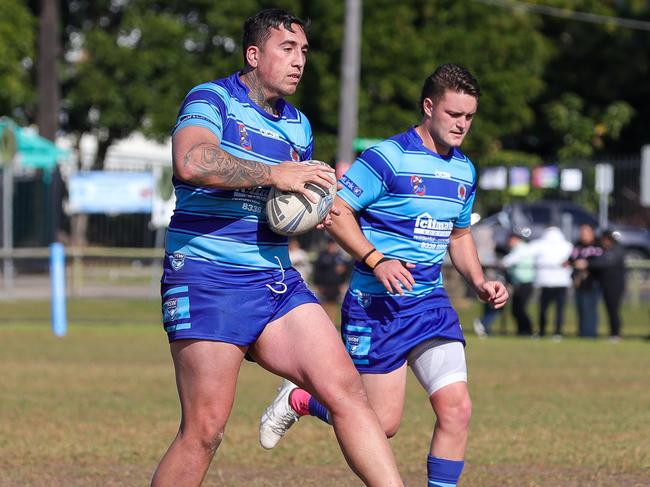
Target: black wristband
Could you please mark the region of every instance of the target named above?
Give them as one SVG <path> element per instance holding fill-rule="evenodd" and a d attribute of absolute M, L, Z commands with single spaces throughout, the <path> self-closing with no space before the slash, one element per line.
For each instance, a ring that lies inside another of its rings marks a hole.
<path fill-rule="evenodd" d="M 374 270 L 378 265 L 384 262 L 386 262 L 390 260 L 394 260 L 395 259 L 391 259 L 384 256 L 378 261 L 372 269 Z"/>
<path fill-rule="evenodd" d="M 378 249 L 374 248 L 371 250 L 361 258 L 361 262 L 364 264 L 366 264 L 366 262 L 367 258 L 375 252 L 377 252 L 377 250 Z"/>
<path fill-rule="evenodd" d="M 405 268 L 407 268 L 407 262 L 403 260 L 399 259 L 395 259 L 389 258 L 384 256 L 377 262 L 373 268 L 373 270 L 380 264 L 387 261 L 392 260 L 396 260 Z"/>

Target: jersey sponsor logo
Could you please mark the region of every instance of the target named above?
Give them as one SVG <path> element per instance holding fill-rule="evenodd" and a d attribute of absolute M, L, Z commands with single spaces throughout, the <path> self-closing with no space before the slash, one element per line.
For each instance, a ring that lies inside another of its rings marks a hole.
<path fill-rule="evenodd" d="M 176 126 L 177 126 L 186 121 L 194 119 L 201 120 L 205 121 L 213 125 L 215 125 L 214 121 L 213 121 L 206 117 L 199 114 L 185 114 L 187 115 L 183 115 L 178 118 Z"/>
<path fill-rule="evenodd" d="M 249 136 L 245 126 L 243 123 L 239 122 L 238 124 L 240 140 L 240 144 L 243 149 L 250 151 L 252 148 L 252 144 Z"/>
<path fill-rule="evenodd" d="M 268 129 L 262 128 L 260 128 L 260 134 L 266 137 L 268 137 L 276 139 L 280 139 L 280 135 L 277 133 Z"/>
<path fill-rule="evenodd" d="M 179 270 L 184 266 L 185 254 L 181 252 L 175 252 L 168 258 L 170 258 L 170 262 L 171 266 L 174 271 L 178 271 Z"/>
<path fill-rule="evenodd" d="M 269 191 L 269 187 L 258 187 L 254 188 L 241 188 L 233 191 L 233 200 L 241 201 L 256 202 L 263 202 L 267 199 Z"/>
<path fill-rule="evenodd" d="M 467 194 L 467 190 L 464 184 L 460 183 L 459 182 L 458 189 L 458 198 L 463 201 L 465 201 Z"/>
<path fill-rule="evenodd" d="M 422 178 L 416 175 L 412 175 L 410 178 L 410 181 L 412 188 L 413 193 L 418 196 L 422 196 L 426 194 L 426 187 Z"/>
<path fill-rule="evenodd" d="M 433 175 L 434 177 L 444 179 L 451 179 L 451 173 L 444 171 L 435 171 Z"/>
<path fill-rule="evenodd" d="M 446 250 L 448 245 L 451 232 L 453 228 L 453 222 L 444 220 L 438 220 L 433 218 L 430 214 L 425 212 L 417 217 L 415 223 L 413 233 L 413 238 L 420 243 L 421 248 L 436 250 Z"/>
<path fill-rule="evenodd" d="M 164 302 L 164 311 L 163 321 L 166 322 L 175 320 L 176 313 L 178 308 L 178 302 L 177 298 L 170 298 Z"/>
<path fill-rule="evenodd" d="M 341 184 L 352 192 L 355 196 L 359 197 L 363 193 L 363 189 L 361 188 L 355 183 L 350 179 L 347 176 L 343 175 L 340 179 Z"/>
<path fill-rule="evenodd" d="M 300 155 L 296 149 L 292 147 L 290 151 L 290 156 L 292 161 L 296 162 L 300 162 L 301 158 L 300 159 Z"/>

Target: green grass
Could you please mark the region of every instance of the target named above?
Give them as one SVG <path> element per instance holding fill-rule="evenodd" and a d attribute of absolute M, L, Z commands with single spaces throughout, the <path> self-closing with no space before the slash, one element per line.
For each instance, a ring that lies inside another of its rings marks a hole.
<path fill-rule="evenodd" d="M 31 302 L 1 303 L 4 318 L 0 330 L 0 486 L 125 486 L 146 485 L 155 465 L 176 432 L 179 410 L 166 338 L 159 325 L 158 303 L 151 301 L 71 301 L 69 308 L 70 328 L 66 338 L 54 338 L 48 326 L 48 303 Z M 462 486 L 650 486 L 650 341 L 631 337 L 619 343 L 568 338 L 559 343 L 543 340 L 535 341 L 508 336 L 479 340 L 469 336 L 467 352 L 474 412 Z M 361 484 L 349 473 L 330 429 L 316 420 L 306 419 L 298 423 L 275 450 L 267 453 L 257 445 L 257 424 L 260 413 L 273 396 L 278 379 L 254 364 L 243 364 L 237 398 L 225 439 L 204 485 L 253 486 L 307 485 L 312 486 L 357 486 Z M 425 396 L 413 377 L 409 377 L 407 401 L 401 433 L 391 442 L 408 485 L 425 485 L 424 465 L 434 419 Z M 647 335 L 647 308 L 626 309 L 626 328 L 631 336 Z M 477 314 L 476 305 L 460 309 L 464 323 Z"/>

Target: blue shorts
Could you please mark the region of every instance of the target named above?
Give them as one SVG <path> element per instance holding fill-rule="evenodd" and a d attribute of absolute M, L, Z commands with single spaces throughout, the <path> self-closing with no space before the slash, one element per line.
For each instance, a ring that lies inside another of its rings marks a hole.
<path fill-rule="evenodd" d="M 266 287 L 226 289 L 208 284 L 161 284 L 163 325 L 170 342 L 185 339 L 195 339 L 226 342 L 241 346 L 248 346 L 258 338 L 268 323 L 281 317 L 297 306 L 308 303 L 318 303 L 316 296 L 310 291 L 298 274 L 290 277 L 289 272 L 285 282 L 287 291 L 279 295 Z"/>
<path fill-rule="evenodd" d="M 465 344 L 457 312 L 451 307 L 440 307 L 426 310 L 419 314 L 414 314 L 407 316 L 395 316 L 383 319 L 366 319 L 352 318 L 343 311 L 341 332 L 347 350 L 357 369 L 361 373 L 387 373 L 397 369 L 405 363 L 410 352 L 419 344 L 433 338 L 441 338 L 458 341 Z"/>

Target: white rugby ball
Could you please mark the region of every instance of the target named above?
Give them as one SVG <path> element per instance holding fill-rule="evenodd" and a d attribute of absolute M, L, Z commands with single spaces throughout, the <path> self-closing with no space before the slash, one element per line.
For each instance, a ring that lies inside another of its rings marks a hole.
<path fill-rule="evenodd" d="M 268 224 L 272 231 L 281 235 L 294 236 L 303 234 L 311 230 L 324 219 L 332 207 L 337 188 L 336 182 L 327 190 L 320 186 L 310 183 L 305 186 L 316 198 L 317 203 L 312 203 L 301 193 L 282 191 L 272 187 L 269 192 L 266 209 Z M 311 160 L 301 162 L 305 164 L 327 164 L 321 161 Z"/>

